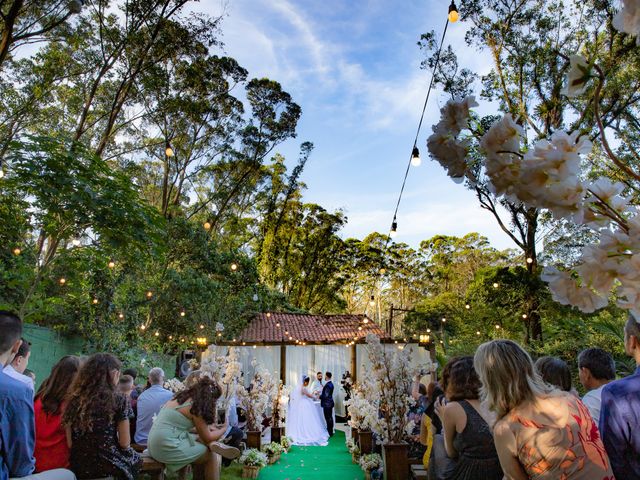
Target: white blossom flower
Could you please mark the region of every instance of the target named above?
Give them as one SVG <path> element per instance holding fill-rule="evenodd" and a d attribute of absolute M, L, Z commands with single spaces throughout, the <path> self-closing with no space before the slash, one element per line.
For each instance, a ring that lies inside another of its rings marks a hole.
<path fill-rule="evenodd" d="M 474 96 L 469 96 L 461 100 L 449 100 L 441 110 L 441 119 L 437 126 L 433 129 L 455 136 L 459 135 L 460 132 L 468 127 L 468 123 L 470 112 L 470 108 L 479 106 Z"/>
<path fill-rule="evenodd" d="M 571 98 L 578 96 L 584 93 L 588 85 L 588 81 L 591 77 L 591 67 L 587 61 L 583 56 L 576 54 L 570 56 L 570 68 L 566 78 L 566 84 L 561 93 Z"/>
<path fill-rule="evenodd" d="M 607 297 L 601 295 L 586 287 L 578 285 L 568 272 L 561 271 L 554 267 L 546 267 L 541 276 L 542 280 L 548 283 L 554 300 L 564 305 L 572 305 L 586 313 L 591 313 L 607 305 Z"/>
<path fill-rule="evenodd" d="M 640 0 L 622 0 L 623 8 L 614 16 L 612 23 L 613 27 L 620 31 L 636 37 L 637 44 L 640 45 Z"/>
<path fill-rule="evenodd" d="M 466 159 L 468 152 L 468 142 L 464 141 L 460 141 L 440 131 L 436 131 L 427 139 L 427 147 L 432 157 L 437 160 L 446 171 L 449 176 L 457 178 L 464 177 L 467 168 Z"/>
<path fill-rule="evenodd" d="M 486 157 L 485 165 L 487 174 L 490 180 L 493 193 L 498 195 L 503 194 L 509 195 L 513 193 L 513 188 L 519 181 L 521 159 L 519 155 L 521 139 L 523 132 L 522 127 L 516 123 L 510 114 L 506 114 L 492 125 L 481 140 L 480 147 L 484 150 Z"/>

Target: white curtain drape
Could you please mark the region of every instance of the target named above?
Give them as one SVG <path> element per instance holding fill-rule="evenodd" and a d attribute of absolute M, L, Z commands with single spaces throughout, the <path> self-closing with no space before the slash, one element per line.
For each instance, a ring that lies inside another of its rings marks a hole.
<path fill-rule="evenodd" d="M 286 367 L 287 371 L 285 376 L 287 385 L 293 388 L 301 384 L 302 376 L 306 374 L 312 378 L 315 374 L 313 361 L 314 353 L 314 346 L 290 346 L 290 345 L 286 347 Z"/>
<path fill-rule="evenodd" d="M 345 394 L 340 383 L 343 373 L 349 369 L 351 356 L 351 349 L 343 346 L 335 345 L 316 345 L 314 348 L 314 374 L 319 371 L 324 372 L 330 371 L 332 374 L 332 379 L 334 386 L 334 391 L 335 415 L 340 416 L 344 416 L 345 412 L 344 405 L 344 400 Z"/>

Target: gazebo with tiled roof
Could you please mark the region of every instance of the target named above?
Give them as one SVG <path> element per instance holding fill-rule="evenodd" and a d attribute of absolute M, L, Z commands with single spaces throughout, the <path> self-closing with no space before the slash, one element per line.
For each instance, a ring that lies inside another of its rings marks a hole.
<path fill-rule="evenodd" d="M 352 374 L 355 378 L 357 368 L 357 355 L 356 344 L 364 343 L 367 335 L 372 334 L 377 335 L 384 343 L 392 340 L 383 329 L 365 315 L 346 314 L 328 315 L 272 312 L 258 313 L 237 338 L 230 342 L 218 342 L 219 345 L 253 347 L 280 346 L 280 376 L 284 382 L 287 363 L 287 346 L 338 345 L 343 345 L 351 349 L 350 361 Z"/>

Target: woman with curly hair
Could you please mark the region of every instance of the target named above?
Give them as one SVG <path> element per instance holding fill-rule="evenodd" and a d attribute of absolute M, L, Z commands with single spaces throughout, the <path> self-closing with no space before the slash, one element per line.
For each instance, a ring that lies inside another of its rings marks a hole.
<path fill-rule="evenodd" d="M 215 479 L 217 466 L 216 453 L 226 458 L 236 458 L 240 453 L 238 449 L 217 442 L 227 431 L 227 422 L 220 426 L 216 425 L 217 402 L 222 392 L 218 384 L 209 377 L 203 374 L 186 389 L 176 394 L 160 411 L 150 430 L 147 446 L 150 455 L 156 460 L 165 464 L 169 472 L 175 472 L 192 463 L 203 465 L 206 480 Z M 190 432 L 195 428 L 197 436 Z"/>
<path fill-rule="evenodd" d="M 436 404 L 436 412 L 442 421 L 445 451 L 447 457 L 453 460 L 446 470 L 438 472 L 438 478 L 449 480 L 502 480 L 503 474 L 494 443 L 491 427 L 494 417 L 479 401 L 481 384 L 473 365 L 473 357 L 466 356 L 451 359 L 443 370 L 442 385 L 446 400 L 440 398 Z"/>
<path fill-rule="evenodd" d="M 129 420 L 133 415 L 129 400 L 117 390 L 120 374 L 121 362 L 111 354 L 99 353 L 91 356 L 80 370 L 71 388 L 63 418 L 70 447 L 70 459 L 71 469 L 79 479 L 110 477 L 129 480 L 133 480 L 142 466 L 142 459 L 131 447 Z"/>
<path fill-rule="evenodd" d="M 69 450 L 65 430 L 62 424 L 62 417 L 65 405 L 65 398 L 81 366 L 80 357 L 68 355 L 59 360 L 53 368 L 49 377 L 43 382 L 36 395 L 34 404 L 35 420 L 35 448 L 34 455 L 36 463 L 36 472 L 41 472 L 61 468 L 69 469 Z"/>
<path fill-rule="evenodd" d="M 542 479 L 587 480 L 610 480 L 614 478 L 609 461 L 597 428 L 586 406 L 572 394 L 558 390 L 544 381 L 536 371 L 529 355 L 515 342 L 508 340 L 495 340 L 481 345 L 475 353 L 474 364 L 483 385 L 483 394 L 489 407 L 497 414 L 498 420 L 494 427 L 495 442 L 505 477 L 510 480 Z"/>

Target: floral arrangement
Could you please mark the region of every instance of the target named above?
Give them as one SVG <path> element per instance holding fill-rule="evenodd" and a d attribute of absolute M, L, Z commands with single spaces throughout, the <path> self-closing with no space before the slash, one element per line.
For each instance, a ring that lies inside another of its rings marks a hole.
<path fill-rule="evenodd" d="M 348 423 L 350 427 L 362 430 L 371 430 L 375 431 L 379 430 L 379 425 L 378 402 L 372 402 L 368 400 L 360 388 L 356 388 L 351 399 L 344 402 L 349 411 L 350 419 Z"/>
<path fill-rule="evenodd" d="M 293 439 L 292 438 L 288 436 L 285 436 L 281 438 L 281 444 L 285 451 L 286 453 L 290 449 L 293 443 Z"/>
<path fill-rule="evenodd" d="M 163 385 L 164 388 L 174 393 L 177 393 L 184 390 L 186 388 L 184 384 L 180 380 L 176 378 L 172 378 L 172 379 L 165 381 Z"/>
<path fill-rule="evenodd" d="M 352 438 L 350 438 L 346 441 L 346 445 L 349 452 L 354 456 L 359 456 L 360 454 L 360 450 L 358 445 L 354 442 Z"/>
<path fill-rule="evenodd" d="M 199 369 L 200 364 L 196 358 L 189 359 L 187 363 L 192 371 Z"/>
<path fill-rule="evenodd" d="M 281 443 L 273 442 L 271 442 L 263 447 L 263 451 L 270 457 L 275 456 L 282 454 L 285 450 Z"/>
<path fill-rule="evenodd" d="M 612 289 L 616 292 L 618 306 L 627 310 L 640 322 L 640 208 L 631 205 L 631 199 L 622 195 L 626 185 L 602 177 L 587 181 L 581 171 L 582 159 L 592 153 L 592 142 L 581 132 L 566 132 L 558 129 L 547 139 L 540 139 L 530 146 L 526 145 L 523 128 L 510 114 L 506 114 L 492 125 L 479 140 L 490 188 L 494 194 L 528 207 L 548 210 L 557 219 L 563 219 L 588 228 L 598 235 L 600 242 L 583 247 L 581 257 L 573 271 L 562 271 L 553 266 L 543 269 L 542 279 L 548 283 L 553 299 L 564 305 L 573 305 L 587 314 L 607 306 Z M 477 181 L 467 160 L 469 141 L 460 134 L 464 130 L 474 131 L 469 125 L 470 108 L 478 105 L 472 96 L 460 101 L 450 100 L 441 111 L 441 119 L 428 141 L 430 155 L 440 163 L 456 181 L 468 180 L 472 184 Z M 599 112 L 600 91 L 605 81 L 604 75 L 599 66 L 578 55 L 568 58 L 570 65 L 564 94 L 571 97 L 581 95 L 593 78 L 597 79 L 593 102 L 595 115 L 604 152 L 622 173 L 636 180 L 640 177 L 618 158 L 609 145 Z M 632 7 L 632 0 L 625 0 L 623 9 L 616 17 L 614 24 L 628 33 L 639 34 L 637 25 L 632 29 L 628 16 L 638 15 L 638 7 Z"/>
<path fill-rule="evenodd" d="M 272 421 L 271 423 L 273 427 L 279 427 L 286 417 L 286 407 L 289 401 L 290 387 L 283 385 L 281 380 L 276 383 L 276 388 L 277 390 L 272 400 Z"/>
<path fill-rule="evenodd" d="M 268 463 L 268 458 L 266 454 L 256 449 L 246 449 L 239 458 L 238 461 L 241 465 L 249 466 L 262 467 L 266 466 Z"/>
<path fill-rule="evenodd" d="M 269 371 L 260 364 L 255 359 L 251 362 L 255 372 L 249 388 L 247 389 L 240 385 L 237 388 L 237 394 L 240 400 L 241 407 L 245 410 L 247 417 L 247 426 L 248 430 L 253 431 L 261 430 L 261 424 L 270 405 L 272 400 L 278 394 L 278 385 L 273 378 Z"/>
<path fill-rule="evenodd" d="M 379 468 L 383 466 L 383 460 L 381 456 L 375 452 L 371 454 L 366 454 L 361 456 L 359 462 L 360 467 L 366 472 L 370 472 Z"/>
<path fill-rule="evenodd" d="M 222 392 L 221 397 L 219 401 L 222 408 L 227 409 L 230 399 L 236 395 L 241 374 L 241 365 L 238 354 L 237 349 L 231 347 L 225 356 L 214 356 L 211 345 L 208 350 L 203 356 L 201 368 L 204 373 L 212 378 L 220 385 Z"/>
<path fill-rule="evenodd" d="M 412 380 L 418 371 L 410 366 L 410 359 L 412 352 L 411 348 L 385 350 L 377 336 L 370 334 L 367 337 L 367 350 L 372 368 L 372 380 L 375 386 L 374 390 L 378 398 L 378 408 L 379 414 L 374 417 L 370 415 L 373 430 L 383 443 L 400 443 L 404 437 L 409 421 L 408 417 L 409 409 L 415 402 L 409 393 L 412 386 Z"/>

